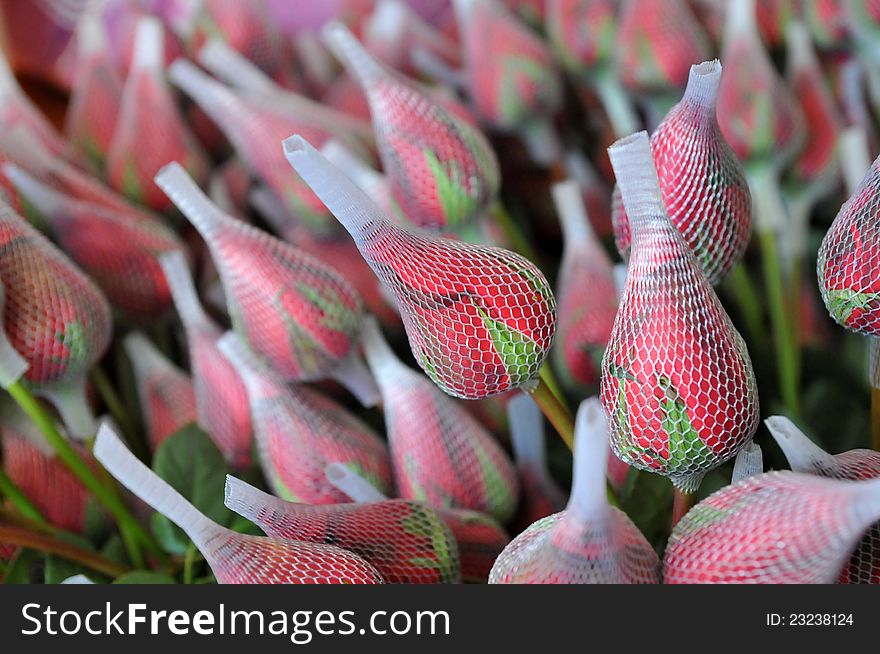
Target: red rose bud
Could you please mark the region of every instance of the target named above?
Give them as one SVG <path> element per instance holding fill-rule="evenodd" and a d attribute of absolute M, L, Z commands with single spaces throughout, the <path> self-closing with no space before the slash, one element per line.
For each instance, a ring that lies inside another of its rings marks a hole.
<path fill-rule="evenodd" d="M 458 44 L 423 20 L 412 8 L 400 0 L 379 0 L 371 15 L 365 21 L 363 28 L 363 41 L 368 51 L 390 67 L 413 77 L 418 71 L 413 62 L 413 55 L 418 50 L 425 51 L 449 65 L 456 66 L 460 64 L 460 55 Z"/>
<path fill-rule="evenodd" d="M 692 66 L 687 88 L 681 101 L 672 108 L 651 137 L 651 146 L 660 183 L 661 193 L 670 219 L 693 251 L 704 273 L 712 284 L 719 283 L 744 254 L 751 236 L 751 196 L 743 168 L 722 134 L 715 116 L 719 85 L 722 78 L 720 62 L 716 60 Z M 617 247 L 624 259 L 629 257 L 631 244 L 628 220 L 623 204 L 616 204 L 612 214 Z"/>
<path fill-rule="evenodd" d="M 149 443 L 154 452 L 163 441 L 187 425 L 197 421 L 196 400 L 192 378 L 170 361 L 141 333 L 133 332 L 125 337 L 124 342 L 126 353 L 132 365 L 142 413 Z"/>
<path fill-rule="evenodd" d="M 106 425 L 101 428 L 94 450 L 95 456 L 109 472 L 133 493 L 183 529 L 204 557 L 219 583 L 224 584 L 368 584 L 384 582 L 375 568 L 355 554 L 331 545 L 299 542 L 285 539 L 258 537 L 240 534 L 221 526 L 204 515 L 168 484 L 131 454 L 114 432 Z"/>
<path fill-rule="evenodd" d="M 265 478 L 275 493 L 284 499 L 311 504 L 332 504 L 345 501 L 345 496 L 326 479 L 324 471 L 329 462 L 340 462 L 358 471 L 384 491 L 391 486 L 391 472 L 387 448 L 374 432 L 339 404 L 303 387 L 289 387 L 273 372 L 258 362 L 235 335 L 227 334 L 218 341 L 219 349 L 235 368 L 245 384 L 250 404 L 252 423 L 261 465 Z"/>
<path fill-rule="evenodd" d="M 447 393 L 467 399 L 481 399 L 534 382 L 547 355 L 555 329 L 556 303 L 544 276 L 531 262 L 507 250 L 458 242 L 407 229 L 386 218 L 359 188 L 298 135 L 283 143 L 290 163 L 299 172 L 353 237 L 363 257 L 396 300 L 418 365 Z"/>
<path fill-rule="evenodd" d="M 123 90 L 123 83 L 118 71 L 111 59 L 103 22 L 96 12 L 86 12 L 77 26 L 77 58 L 70 100 L 65 118 L 64 131 L 71 144 L 88 162 L 94 171 L 103 171 L 106 155 L 110 148 L 118 117 Z"/>
<path fill-rule="evenodd" d="M 773 416 L 764 421 L 785 455 L 792 470 L 828 478 L 858 481 L 880 478 L 880 452 L 864 449 L 854 449 L 833 456 L 814 443 L 787 418 L 779 416 Z M 866 531 L 842 572 L 837 583 L 854 584 L 880 584 L 880 521 Z"/>
<path fill-rule="evenodd" d="M 264 357 L 286 381 L 314 380 L 340 374 L 341 367 L 348 361 L 359 330 L 362 314 L 362 303 L 353 288 L 334 270 L 294 247 L 220 212 L 198 188 L 179 165 L 171 164 L 161 171 L 155 180 L 198 230 L 207 243 L 222 280 L 232 321 L 236 330 L 260 356 Z"/>
<path fill-rule="evenodd" d="M 171 304 L 171 297 L 157 258 L 164 252 L 185 252 L 185 246 L 173 231 L 155 219 L 132 220 L 128 214 L 74 199 L 56 192 L 14 166 L 7 165 L 6 172 L 29 201 L 42 215 L 54 239 L 82 270 L 86 272 L 104 292 L 112 305 L 128 320 L 138 323 L 152 323 L 167 312 Z"/>
<path fill-rule="evenodd" d="M 526 136 L 538 129 L 543 129 L 562 104 L 562 83 L 554 64 L 551 50 L 543 41 L 496 0 L 455 0 L 454 4 L 464 58 L 468 92 L 478 114 L 495 128 L 510 131 L 523 131 Z"/>
<path fill-rule="evenodd" d="M 803 2 L 800 6 L 801 13 L 818 47 L 824 50 L 848 49 L 849 32 L 847 4 L 855 5 L 860 3 L 851 3 L 847 0 L 815 0 L 811 2 Z M 812 127 L 816 125 L 808 120 L 808 124 Z"/>
<path fill-rule="evenodd" d="M 795 15 L 795 0 L 761 0 L 755 2 L 756 21 L 759 34 L 765 43 L 772 48 L 783 43 L 788 25 Z M 730 21 L 731 10 L 727 9 L 724 20 Z"/>
<path fill-rule="evenodd" d="M 53 526 L 80 534 L 87 528 L 89 519 L 100 515 L 89 492 L 69 469 L 57 457 L 38 429 L 21 410 L 10 401 L 2 403 L 3 420 L 0 424 L 0 448 L 5 473 Z M 90 452 L 77 444 L 71 445 L 94 471 L 95 465 Z"/>
<path fill-rule="evenodd" d="M 546 29 L 551 43 L 562 64 L 568 69 L 578 75 L 587 74 L 610 63 L 615 43 L 617 4 L 616 0 L 548 0 Z"/>
<path fill-rule="evenodd" d="M 819 285 L 825 305 L 832 318 L 845 328 L 868 336 L 880 336 L 880 193 L 880 157 L 873 163 L 857 189 L 843 206 L 826 234 L 819 249 L 817 266 Z"/>
<path fill-rule="evenodd" d="M 3 328 L 10 344 L 30 365 L 23 379 L 35 392 L 51 401 L 59 411 L 71 435 L 78 438 L 93 437 L 96 427 L 85 400 L 85 379 L 88 371 L 103 355 L 111 339 L 112 327 L 110 307 L 100 290 L 67 257 L 23 219 L 6 206 L 0 205 L 0 276 L 5 292 L 5 304 Z"/>
<path fill-rule="evenodd" d="M 674 528 L 664 557 L 664 584 L 703 583 L 807 584 L 834 583 L 866 530 L 880 518 L 880 480 L 857 482 L 824 479 L 800 473 L 784 471 L 755 475 L 718 491 L 689 511 Z"/>
<path fill-rule="evenodd" d="M 578 412 L 575 431 L 575 463 L 572 492 L 566 510 L 537 521 L 511 542 L 498 558 L 490 574 L 489 584 L 653 584 L 660 583 L 660 561 L 654 549 L 627 515 L 607 502 L 605 481 L 608 444 L 607 422 L 600 401 L 595 397 L 582 402 Z"/>
<path fill-rule="evenodd" d="M 602 364 L 601 397 L 610 418 L 612 448 L 617 456 L 635 467 L 664 474 L 683 492 L 694 492 L 705 473 L 731 458 L 754 435 L 759 419 L 758 392 L 746 345 L 734 327 L 690 248 L 668 218 L 657 178 L 647 134 L 642 132 L 617 142 L 609 151 L 633 233 L 631 258 L 619 310 Z"/>
<path fill-rule="evenodd" d="M 566 496 L 553 479 L 547 468 L 544 436 L 543 415 L 531 397 L 523 393 L 518 393 L 507 403 L 508 424 L 522 490 L 515 523 L 525 528 L 540 519 L 564 509 Z"/>
<path fill-rule="evenodd" d="M 0 52 L 0 132 L 5 132 L 16 126 L 22 126 L 35 135 L 54 156 L 61 157 L 67 153 L 68 147 L 64 139 L 20 87 L 2 52 Z"/>
<path fill-rule="evenodd" d="M 568 385 L 574 387 L 593 386 L 599 381 L 599 367 L 603 351 L 608 342 L 618 307 L 618 301 L 612 263 L 592 229 L 577 184 L 571 181 L 556 184 L 553 188 L 553 196 L 564 234 L 564 250 L 558 278 L 559 316 L 558 345 L 554 353 L 557 369 L 563 372 Z"/>
<path fill-rule="evenodd" d="M 198 423 L 215 442 L 229 464 L 236 470 L 247 469 L 251 463 L 252 429 L 249 403 L 246 389 L 236 370 L 219 351 L 218 342 L 223 332 L 204 310 L 199 299 L 186 259 L 181 253 L 169 253 L 159 258 L 178 313 L 186 333 Z"/>
<path fill-rule="evenodd" d="M 510 540 L 503 528 L 493 519 L 485 514 L 470 510 L 433 508 L 448 526 L 457 542 L 461 576 L 462 581 L 466 583 L 485 583 L 495 560 Z M 329 464 L 326 471 L 328 480 L 353 501 L 362 503 L 367 502 L 381 502 L 388 499 L 367 481 L 347 467 L 336 464 Z"/>
<path fill-rule="evenodd" d="M 364 329 L 364 344 L 368 362 L 381 390 L 396 485 L 399 495 L 406 499 L 422 500 L 437 508 L 461 508 L 486 512 L 503 523 L 511 517 L 516 507 L 519 488 L 515 469 L 496 441 L 470 414 L 441 392 L 425 378 L 400 362 L 384 340 L 374 319 L 368 319 Z"/>
<path fill-rule="evenodd" d="M 22 378 L 28 369 L 29 364 L 14 347 L 9 340 L 3 328 L 0 328 L 0 388 L 7 388 Z M 4 318 L 5 303 L 5 288 L 0 278 L 0 318 Z"/>
<path fill-rule="evenodd" d="M 741 161 L 747 165 L 770 163 L 781 169 L 795 156 L 803 144 L 804 132 L 804 118 L 796 101 L 776 71 L 758 35 L 755 20 L 755 0 L 744 0 L 731 4 L 723 41 L 722 58 L 726 63 L 727 70 L 721 81 L 717 105 L 717 119 L 723 135 Z"/>
<path fill-rule="evenodd" d="M 373 566 L 387 583 L 414 583 L 419 584 L 454 583 L 459 580 L 457 544 L 448 526 L 437 513 L 422 503 L 396 499 L 365 503 L 351 503 L 317 506 L 288 502 L 269 495 L 234 477 L 227 476 L 225 503 L 228 508 L 255 523 L 269 536 L 309 543 L 332 543 L 363 558 Z"/>
<path fill-rule="evenodd" d="M 500 182 L 498 163 L 492 148 L 477 128 L 446 110 L 415 84 L 377 62 L 343 25 L 336 23 L 325 28 L 324 35 L 331 49 L 363 87 L 370 103 L 379 151 L 391 191 L 405 218 L 417 226 L 439 231 L 451 230 L 481 217 L 496 198 Z"/>
<path fill-rule="evenodd" d="M 161 25 L 156 18 L 144 18 L 138 21 L 135 58 L 124 87 L 118 120 L 106 161 L 107 177 L 113 187 L 135 202 L 163 211 L 171 209 L 170 201 L 153 183 L 153 178 L 159 169 L 170 161 L 179 161 L 193 177 L 201 181 L 208 176 L 208 161 L 201 147 L 187 126 L 165 81 L 162 58 L 163 33 Z"/>
<path fill-rule="evenodd" d="M 274 192 L 287 211 L 321 237 L 333 236 L 339 228 L 332 220 L 326 208 L 303 181 L 283 168 L 282 152 L 266 145 L 280 142 L 291 134 L 301 130 L 321 144 L 328 137 L 326 132 L 290 118 L 266 103 L 238 96 L 225 86 L 206 75 L 188 61 L 178 59 L 168 71 L 173 83 L 186 92 L 220 127 L 235 149 L 236 153 L 253 175 L 259 178 Z"/>

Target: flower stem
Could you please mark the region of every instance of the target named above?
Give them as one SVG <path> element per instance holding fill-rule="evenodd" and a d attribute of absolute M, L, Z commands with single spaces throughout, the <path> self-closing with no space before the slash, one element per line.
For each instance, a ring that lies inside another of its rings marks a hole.
<path fill-rule="evenodd" d="M 24 517 L 41 524 L 45 524 L 47 521 L 40 511 L 32 503 L 21 490 L 6 474 L 4 470 L 0 467 L 0 491 Z"/>
<path fill-rule="evenodd" d="M 110 413 L 126 437 L 127 442 L 133 447 L 137 456 L 142 459 L 146 459 L 149 455 L 145 444 L 142 439 L 137 437 L 138 432 L 134 427 L 129 415 L 109 378 L 100 366 L 96 364 L 90 372 L 90 378 Z"/>
<path fill-rule="evenodd" d="M 195 545 L 190 541 L 187 547 L 184 560 L 183 571 L 183 583 L 189 585 L 193 584 L 194 574 L 194 568 L 196 556 L 198 551 Z"/>
<path fill-rule="evenodd" d="M 570 410 L 567 405 L 564 395 L 553 371 L 549 364 L 545 364 L 540 371 L 540 377 L 548 387 L 557 400 L 570 414 Z"/>
<path fill-rule="evenodd" d="M 694 504 L 696 495 L 692 493 L 691 494 L 685 493 L 677 488 L 673 488 L 673 506 L 671 527 L 674 528 L 683 516 L 687 514 Z"/>
<path fill-rule="evenodd" d="M 565 406 L 561 404 L 542 377 L 534 391 L 532 391 L 532 397 L 570 450 L 574 450 L 574 421 L 572 415 Z"/>
<path fill-rule="evenodd" d="M 732 268 L 725 282 L 728 292 L 732 295 L 738 306 L 746 329 L 749 336 L 749 341 L 758 351 L 766 351 L 767 345 L 762 317 L 761 302 L 753 281 L 744 263 L 740 262 Z"/>
<path fill-rule="evenodd" d="M 106 486 L 100 481 L 95 473 L 76 451 L 58 431 L 54 423 L 30 392 L 18 381 L 9 386 L 7 390 L 25 412 L 38 427 L 61 460 L 96 498 L 116 519 L 132 561 L 138 567 L 143 567 L 143 558 L 138 544 L 143 544 L 151 552 L 164 561 L 166 557 L 152 537 L 148 534 L 127 509 L 117 493 Z"/>
<path fill-rule="evenodd" d="M 57 539 L 45 534 L 36 533 L 17 527 L 4 526 L 0 525 L 0 542 L 10 545 L 38 550 L 61 557 L 88 567 L 111 578 L 117 577 L 129 571 L 129 569 L 99 554 Z"/>
<path fill-rule="evenodd" d="M 493 206 L 492 211 L 492 215 L 496 223 L 501 229 L 507 237 L 514 250 L 531 261 L 537 263 L 537 255 L 521 229 L 504 206 L 499 200 Z"/>

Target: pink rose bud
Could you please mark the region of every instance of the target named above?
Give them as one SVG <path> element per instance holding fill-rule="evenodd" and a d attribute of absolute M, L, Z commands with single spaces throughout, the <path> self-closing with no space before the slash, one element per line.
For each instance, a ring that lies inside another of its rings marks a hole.
<path fill-rule="evenodd" d="M 548 0 L 546 29 L 551 43 L 562 64 L 569 70 L 579 76 L 588 74 L 598 68 L 608 65 L 613 56 L 616 36 L 616 28 L 617 0 Z"/>

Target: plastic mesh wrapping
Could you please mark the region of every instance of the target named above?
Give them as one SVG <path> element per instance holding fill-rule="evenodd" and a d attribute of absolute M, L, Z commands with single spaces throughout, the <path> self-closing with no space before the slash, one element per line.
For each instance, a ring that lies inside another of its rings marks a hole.
<path fill-rule="evenodd" d="M 340 24 L 331 24 L 325 31 L 326 39 L 333 50 L 363 87 L 370 103 L 379 151 L 391 191 L 406 219 L 418 226 L 442 231 L 452 229 L 482 216 L 495 199 L 500 183 L 500 174 L 494 152 L 484 136 L 472 125 L 456 116 L 435 102 L 413 82 L 408 81 L 372 58 L 348 30 Z"/>
<path fill-rule="evenodd" d="M 30 365 L 23 380 L 38 393 L 50 399 L 60 411 L 71 434 L 78 437 L 94 435 L 94 423 L 86 408 L 84 394 L 85 377 L 89 369 L 101 358 L 111 339 L 112 329 L 110 308 L 100 290 L 53 245 L 7 206 L 0 202 L 0 279 L 5 290 L 5 300 L 3 328 L 11 345 Z"/>
<path fill-rule="evenodd" d="M 870 336 L 880 336 L 880 156 L 873 163 L 856 190 L 842 207 L 822 241 L 818 256 L 817 271 L 822 298 L 832 318 L 845 328 Z"/>
<path fill-rule="evenodd" d="M 357 555 L 331 545 L 308 543 L 276 538 L 264 538 L 238 534 L 210 520 L 129 452 L 112 430 L 104 426 L 99 433 L 94 452 L 97 459 L 127 488 L 183 529 L 202 553 L 220 584 L 363 584 L 384 583 L 373 566 Z"/>
<path fill-rule="evenodd" d="M 732 457 L 755 433 L 759 418 L 758 394 L 752 366 L 745 344 L 728 317 L 689 247 L 669 220 L 660 192 L 647 135 L 644 131 L 617 142 L 609 151 L 633 231 L 632 253 L 620 307 L 602 364 L 601 399 L 610 416 L 611 446 L 618 457 L 638 468 L 663 473 L 685 492 L 693 492 L 704 474 Z"/>
<path fill-rule="evenodd" d="M 8 400 L 0 403 L 0 448 L 4 472 L 54 527 L 82 534 L 90 517 L 98 515 L 91 495 L 68 468 L 56 456 L 37 428 L 21 410 Z M 94 469 L 94 463 L 90 452 L 76 444 L 72 444 L 77 453 Z"/>
<path fill-rule="evenodd" d="M 185 330 L 198 419 L 198 423 L 214 441 L 228 463 L 235 469 L 245 469 L 251 464 L 252 429 L 247 391 L 236 370 L 221 353 L 217 344 L 223 332 L 204 310 L 200 302 L 185 259 L 182 254 L 168 254 L 161 257 L 160 262 L 173 297 L 177 311 Z"/>
<path fill-rule="evenodd" d="M 169 87 L 165 82 L 162 55 L 162 27 L 156 18 L 143 18 L 138 23 L 134 62 L 125 83 L 116 127 L 106 158 L 106 176 L 113 187 L 135 202 L 163 211 L 171 208 L 170 200 L 153 184 L 153 178 L 161 167 L 172 161 L 180 162 L 193 177 L 201 181 L 208 175 L 208 163 L 204 152 L 184 121 Z"/>
<path fill-rule="evenodd" d="M 619 45 L 617 53 L 617 72 L 623 86 L 631 92 L 649 94 L 661 92 L 672 92 L 685 86 L 691 65 L 710 58 L 711 45 L 707 36 L 685 0 L 671 0 L 661 3 L 645 0 L 626 0 L 621 8 L 616 39 Z"/>
<path fill-rule="evenodd" d="M 660 561 L 656 553 L 632 521 L 623 512 L 607 504 L 605 485 L 608 444 L 607 422 L 600 401 L 594 398 L 583 402 L 578 412 L 575 433 L 575 470 L 571 497 L 565 510 L 536 522 L 513 540 L 496 561 L 489 578 L 489 583 L 569 584 L 660 583 Z"/>
<path fill-rule="evenodd" d="M 141 333 L 130 333 L 124 340 L 125 349 L 132 366 L 142 414 L 146 429 L 146 436 L 154 452 L 164 440 L 188 424 L 197 421 L 196 400 L 192 380 L 187 374 L 172 363 Z"/>
<path fill-rule="evenodd" d="M 288 159 L 353 237 L 364 258 L 395 299 L 418 364 L 445 392 L 461 398 L 477 399 L 498 394 L 534 381 L 548 353 L 555 328 L 556 304 L 548 284 L 539 269 L 523 257 L 499 248 L 478 246 L 432 236 L 396 225 L 383 216 L 367 196 L 303 139 L 295 136 L 284 143 Z"/>
<path fill-rule="evenodd" d="M 564 236 L 564 249 L 557 282 L 559 307 L 558 336 L 553 358 L 569 386 L 593 386 L 598 383 L 601 358 L 611 333 L 618 307 L 618 299 L 612 263 L 593 230 L 576 183 L 569 181 L 553 186 L 553 195 Z"/>
<path fill-rule="evenodd" d="M 750 477 L 715 493 L 697 505 L 677 523 L 670 538 L 664 558 L 664 583 L 759 583 L 770 584 L 793 583 L 834 583 L 866 528 L 880 516 L 880 481 L 854 482 L 823 479 L 795 472 L 771 472 Z"/>
<path fill-rule="evenodd" d="M 77 26 L 77 60 L 70 100 L 65 119 L 64 131 L 72 146 L 85 157 L 94 170 L 103 170 L 106 154 L 109 150 L 115 129 L 123 91 L 123 82 L 109 55 L 104 26 L 100 18 L 92 13 L 86 13 Z"/>
<path fill-rule="evenodd" d="M 766 424 L 788 460 L 792 470 L 834 479 L 859 481 L 880 478 L 880 452 L 864 449 L 855 449 L 832 456 L 813 443 L 787 418 L 775 416 L 767 419 Z M 839 582 L 846 584 L 880 584 L 880 521 L 866 531 L 840 574 Z"/>
<path fill-rule="evenodd" d="M 249 397 L 252 424 L 261 465 L 266 479 L 275 494 L 284 499 L 311 504 L 331 504 L 345 501 L 345 495 L 327 480 L 324 471 L 328 463 L 339 462 L 359 472 L 383 493 L 391 487 L 391 470 L 387 447 L 371 429 L 337 403 L 304 387 L 288 387 L 269 369 L 259 364 L 235 335 L 227 334 L 219 340 L 219 348 L 236 369 L 243 380 Z"/>
<path fill-rule="evenodd" d="M 477 111 L 487 122 L 500 129 L 517 130 L 536 120 L 542 121 L 556 113 L 562 102 L 562 82 L 555 68 L 550 48 L 496 0 L 455 0 L 454 4 L 459 31 L 469 95 Z"/>
<path fill-rule="evenodd" d="M 693 251 L 704 273 L 712 284 L 718 284 L 745 253 L 751 234 L 751 196 L 742 166 L 721 132 L 715 116 L 719 83 L 722 78 L 721 64 L 716 60 L 692 66 L 687 88 L 681 101 L 671 109 L 651 137 L 651 145 L 663 199 L 670 219 Z M 612 214 L 616 244 L 622 256 L 627 260 L 631 244 L 631 236 L 626 211 L 620 203 Z"/>
<path fill-rule="evenodd" d="M 156 219 L 133 220 L 130 215 L 68 197 L 54 191 L 15 167 L 7 167 L 7 173 L 24 195 L 43 216 L 55 241 L 90 277 L 104 292 L 112 305 L 132 323 L 150 323 L 162 317 L 171 306 L 171 296 L 157 257 L 166 252 L 184 252 L 186 248 L 173 231 Z"/>
<path fill-rule="evenodd" d="M 394 499 L 374 502 L 314 506 L 287 502 L 271 496 L 233 477 L 227 477 L 225 502 L 227 507 L 254 522 L 269 536 L 313 543 L 330 543 L 361 556 L 376 568 L 387 583 L 453 583 L 459 580 L 457 545 L 449 528 L 437 513 L 422 503 Z"/>
<path fill-rule="evenodd" d="M 198 230 L 207 243 L 222 281 L 232 322 L 237 332 L 287 380 L 307 380 L 325 378 L 349 356 L 360 325 L 362 304 L 354 289 L 335 271 L 294 247 L 222 213 L 212 204 L 178 165 L 172 164 L 162 170 L 156 181 Z"/>
<path fill-rule="evenodd" d="M 328 138 L 327 132 L 303 122 L 294 120 L 277 110 L 272 110 L 272 103 L 259 99 L 250 99 L 237 95 L 224 85 L 206 75 L 188 61 L 178 59 L 169 70 L 170 79 L 191 97 L 221 129 L 234 148 L 238 156 L 254 176 L 258 177 L 269 187 L 292 217 L 306 225 L 317 234 L 325 238 L 338 233 L 338 228 L 322 203 L 301 179 L 284 167 L 283 152 L 271 146 L 296 133 L 302 133 L 320 145 Z"/>
<path fill-rule="evenodd" d="M 503 522 L 511 517 L 516 507 L 519 488 L 515 469 L 496 441 L 470 414 L 441 392 L 428 380 L 399 361 L 384 340 L 375 321 L 372 317 L 364 326 L 364 345 L 370 367 L 379 384 L 384 402 L 383 406 L 398 494 L 405 499 L 417 499 L 439 508 L 461 508 L 482 511 Z"/>

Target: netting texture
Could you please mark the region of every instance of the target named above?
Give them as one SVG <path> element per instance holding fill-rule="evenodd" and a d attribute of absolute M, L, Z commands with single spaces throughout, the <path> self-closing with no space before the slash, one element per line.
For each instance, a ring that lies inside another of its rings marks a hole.
<path fill-rule="evenodd" d="M 664 202 L 670 219 L 693 251 L 704 273 L 713 285 L 719 283 L 744 254 L 751 236 L 751 196 L 742 166 L 721 133 L 715 114 L 718 86 L 721 79 L 721 64 L 716 60 L 691 67 L 690 78 L 683 98 L 666 116 L 651 137 L 651 145 Z M 631 237 L 628 219 L 621 202 L 612 214 L 616 244 L 624 260 L 629 257 Z"/>
<path fill-rule="evenodd" d="M 48 390 L 82 383 L 89 369 L 100 359 L 110 342 L 112 331 L 110 307 L 100 291 L 66 256 L 6 205 L 0 203 L 0 275 L 5 291 L 4 330 L 11 344 L 30 364 L 24 380 L 38 390 Z"/>
<path fill-rule="evenodd" d="M 294 247 L 222 213 L 212 204 L 178 166 L 168 166 L 157 178 L 157 182 L 199 231 L 207 243 L 223 284 L 232 323 L 236 331 L 287 380 L 308 380 L 324 378 L 348 356 L 358 332 L 362 311 L 361 301 L 352 287 L 334 270 Z"/>
<path fill-rule="evenodd" d="M 759 583 L 770 584 L 793 583 L 833 583 L 870 522 L 868 515 L 880 513 L 880 506 L 875 498 L 873 509 L 865 505 L 863 484 L 824 479 L 793 472 L 772 472 L 754 476 L 722 489 L 701 502 L 682 518 L 673 530 L 664 558 L 664 583 Z"/>
<path fill-rule="evenodd" d="M 346 28 L 337 24 L 325 31 L 330 45 L 363 87 L 370 104 L 380 157 L 393 195 L 406 219 L 420 227 L 440 231 L 448 231 L 482 216 L 495 199 L 501 181 L 497 159 L 485 137 L 471 124 L 457 117 L 429 97 L 423 89 L 374 60 Z"/>
<path fill-rule="evenodd" d="M 267 495 L 233 478 L 227 480 L 226 506 L 257 524 L 269 536 L 311 543 L 328 543 L 355 553 L 373 565 L 387 583 L 453 583 L 459 580 L 457 544 L 451 531 L 439 515 L 424 504 L 395 499 L 385 501 L 314 506 L 286 502 Z"/>
<path fill-rule="evenodd" d="M 607 64 L 611 59 L 615 42 L 617 5 L 616 0 L 547 0 L 547 10 L 546 27 L 549 39 L 560 61 L 570 70 L 578 74 L 596 69 Z"/>
<path fill-rule="evenodd" d="M 659 3 L 648 0 L 626 0 L 621 9 L 616 39 L 619 46 L 616 55 L 617 72 L 622 85 L 633 93 L 652 93 L 672 91 L 685 87 L 691 65 L 708 59 L 712 51 L 710 41 L 685 0 L 675 0 Z"/>
<path fill-rule="evenodd" d="M 338 403 L 306 387 L 289 387 L 269 369 L 261 365 L 234 335 L 229 334 L 220 339 L 219 347 L 244 380 L 250 403 L 252 424 L 261 466 L 267 481 L 275 494 L 286 500 L 315 504 L 332 504 L 346 501 L 346 496 L 326 479 L 325 469 L 328 464 L 336 462 L 346 465 L 363 476 L 379 490 L 385 493 L 390 488 L 392 475 L 387 447 L 372 430 Z"/>
<path fill-rule="evenodd" d="M 478 114 L 489 123 L 500 129 L 518 130 L 531 121 L 544 119 L 558 110 L 562 101 L 562 83 L 555 66 L 550 48 L 496 0 L 456 0 L 455 5 L 469 96 Z"/>
<path fill-rule="evenodd" d="M 214 441 L 228 463 L 236 470 L 250 467 L 253 435 L 248 397 L 244 383 L 231 363 L 222 355 L 217 344 L 223 332 L 203 309 L 183 254 L 163 256 L 160 261 L 185 332 L 199 424 Z"/>
<path fill-rule="evenodd" d="M 153 182 L 153 178 L 161 167 L 172 161 L 180 162 L 193 177 L 200 181 L 206 178 L 208 171 L 208 161 L 200 145 L 188 127 L 164 78 L 161 59 L 162 38 L 161 25 L 152 18 L 145 18 L 138 22 L 138 42 L 135 47 L 144 50 L 142 61 L 136 60 L 125 83 L 116 127 L 106 158 L 106 176 L 112 186 L 131 200 L 160 211 L 172 209 L 170 201 Z"/>
<path fill-rule="evenodd" d="M 422 500 L 435 507 L 471 509 L 489 514 L 503 523 L 511 517 L 516 507 L 519 488 L 515 468 L 494 438 L 466 410 L 444 394 L 425 377 L 402 364 L 395 356 L 383 339 L 375 322 L 371 319 L 365 326 L 365 347 L 370 367 L 380 387 L 397 491 L 401 498 Z"/>
<path fill-rule="evenodd" d="M 510 538 L 503 528 L 492 518 L 480 512 L 457 509 L 436 509 L 451 530 L 457 543 L 461 576 L 462 581 L 466 583 L 486 583 L 491 569 L 497 558 L 509 542 Z"/>
<path fill-rule="evenodd" d="M 402 227 L 383 216 L 366 195 L 304 140 L 295 137 L 284 143 L 290 162 L 318 194 L 353 237 L 364 258 L 395 299 L 417 362 L 438 386 L 451 395 L 468 399 L 481 399 L 533 382 L 549 352 L 556 324 L 556 302 L 542 271 L 525 258 L 501 248 L 479 246 L 437 237 Z"/>
<path fill-rule="evenodd" d="M 633 247 L 621 304 L 602 364 L 601 399 L 610 416 L 611 445 L 616 455 L 634 467 L 665 474 L 686 493 L 694 490 L 705 473 L 731 458 L 755 433 L 759 418 L 759 401 L 753 369 L 744 341 L 734 327 L 690 248 L 669 220 L 661 196 L 646 133 L 618 141 L 609 151 L 633 230 Z"/>
<path fill-rule="evenodd" d="M 818 255 L 817 270 L 820 290 L 826 307 L 834 320 L 847 329 L 870 336 L 880 336 L 880 157 L 873 163 L 854 193 L 841 208 L 823 240 Z"/>
<path fill-rule="evenodd" d="M 0 53 L 0 132 L 5 132 L 17 126 L 22 126 L 34 134 L 53 155 L 62 156 L 66 151 L 66 143 L 62 137 L 18 85 L 14 75 L 3 55 Z"/>
<path fill-rule="evenodd" d="M 127 354 L 132 366 L 142 415 L 151 449 L 155 451 L 163 441 L 186 425 L 197 421 L 196 400 L 191 377 L 171 362 L 142 334 L 132 332 L 124 341 Z"/>

